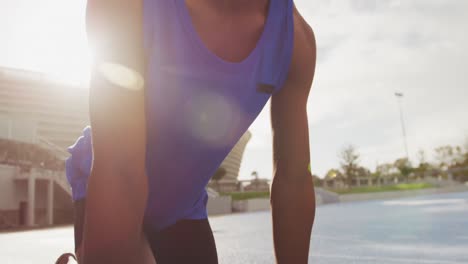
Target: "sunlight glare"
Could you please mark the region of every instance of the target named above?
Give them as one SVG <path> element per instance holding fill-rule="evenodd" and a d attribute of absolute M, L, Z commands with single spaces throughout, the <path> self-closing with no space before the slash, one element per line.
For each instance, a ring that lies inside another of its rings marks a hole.
<path fill-rule="evenodd" d="M 106 62 L 98 66 L 98 72 L 103 75 L 104 78 L 113 84 L 120 86 L 129 90 L 137 91 L 142 89 L 144 85 L 144 81 L 142 75 L 136 71 L 128 67 L 124 66 L 120 64 Z"/>
<path fill-rule="evenodd" d="M 85 27 L 85 0 L 71 1 L 49 0 L 38 1 L 26 0 L 16 0 L 14 1 L 2 1 L 0 5 L 0 32 L 2 32 L 2 43 L 0 43 L 0 67 L 21 69 L 46 74 L 52 80 L 70 84 L 76 84 L 81 87 L 86 88 L 89 80 L 90 62 L 90 56 L 87 43 Z"/>

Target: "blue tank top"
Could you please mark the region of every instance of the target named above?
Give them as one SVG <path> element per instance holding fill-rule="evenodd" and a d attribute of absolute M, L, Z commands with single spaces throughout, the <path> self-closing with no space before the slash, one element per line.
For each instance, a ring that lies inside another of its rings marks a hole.
<path fill-rule="evenodd" d="M 206 206 L 208 197 L 205 188 L 211 177 L 266 104 L 270 97 L 282 87 L 287 77 L 293 49 L 293 0 L 270 0 L 267 17 L 264 28 L 255 48 L 243 61 L 236 63 L 226 61 L 220 58 L 208 49 L 201 40 L 194 28 L 185 0 L 144 0 L 144 46 L 147 58 L 146 87 L 147 145 L 147 158 L 146 163 L 149 188 L 149 194 L 145 216 L 145 226 L 157 231 L 170 225 L 181 219 L 202 219 L 207 218 Z M 70 152 L 74 155 L 72 146 Z"/>

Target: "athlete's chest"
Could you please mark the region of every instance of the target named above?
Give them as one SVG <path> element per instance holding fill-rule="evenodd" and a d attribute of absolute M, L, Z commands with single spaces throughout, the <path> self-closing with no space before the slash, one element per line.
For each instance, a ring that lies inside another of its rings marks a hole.
<path fill-rule="evenodd" d="M 187 8 L 190 21 L 196 34 L 206 48 L 223 60 L 231 62 L 239 62 L 245 59 L 255 48 L 263 32 L 267 16 L 266 10 L 255 10 L 248 12 L 230 15 L 224 15 L 198 7 L 194 5 L 187 4 Z"/>
<path fill-rule="evenodd" d="M 291 43 L 291 23 L 280 1 L 272 1 L 267 10 L 243 17 L 235 17 L 225 20 L 220 15 L 203 13 L 196 9 L 191 10 L 184 0 L 175 0 L 163 5 L 167 9 L 155 8 L 146 15 L 145 34 L 148 59 L 145 91 L 148 126 L 151 143 L 165 149 L 169 152 L 178 148 L 171 145 L 175 142 L 181 146 L 190 146 L 196 149 L 211 146 L 215 148 L 223 148 L 234 144 L 258 115 L 272 94 L 280 88 L 287 72 Z"/>

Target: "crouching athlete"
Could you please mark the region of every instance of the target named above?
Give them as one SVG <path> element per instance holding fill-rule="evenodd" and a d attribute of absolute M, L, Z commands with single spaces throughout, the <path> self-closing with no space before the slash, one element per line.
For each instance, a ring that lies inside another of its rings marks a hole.
<path fill-rule="evenodd" d="M 315 200 L 312 178 L 308 168 L 310 158 L 306 106 L 315 70 L 316 48 L 313 32 L 295 8 L 292 0 L 87 0 L 87 29 L 89 42 L 94 54 L 89 100 L 91 127 L 86 128 L 82 137 L 70 148 L 71 156 L 67 161 L 67 175 L 72 187 L 76 208 L 75 242 L 80 264 L 111 263 L 149 263 L 155 259 L 158 264 L 175 263 L 218 263 L 216 248 L 206 211 L 207 195 L 205 187 L 213 174 L 270 99 L 274 172 L 271 190 L 271 200 L 275 256 L 278 263 L 307 263 L 311 232 L 315 214 Z M 148 245 L 151 255 L 144 250 Z"/>

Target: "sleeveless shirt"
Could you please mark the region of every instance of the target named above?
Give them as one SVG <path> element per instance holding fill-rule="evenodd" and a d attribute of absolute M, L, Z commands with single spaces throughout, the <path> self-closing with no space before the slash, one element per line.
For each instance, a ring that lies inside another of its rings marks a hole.
<path fill-rule="evenodd" d="M 206 205 L 208 197 L 205 189 L 211 177 L 238 141 L 261 111 L 271 96 L 279 91 L 286 81 L 293 50 L 293 0 L 270 0 L 263 31 L 255 47 L 245 59 L 239 62 L 230 62 L 223 60 L 206 47 L 194 28 L 185 0 L 144 0 L 143 28 L 144 36 L 144 47 L 147 60 L 145 87 L 147 139 L 146 164 L 149 191 L 145 216 L 145 227 L 158 231 L 182 219 L 207 219 Z M 91 165 L 91 140 L 88 126 L 84 134 L 69 150 L 72 155 L 67 162 L 67 176 L 72 186 L 74 199 L 84 198 L 86 191 L 86 183 Z"/>

